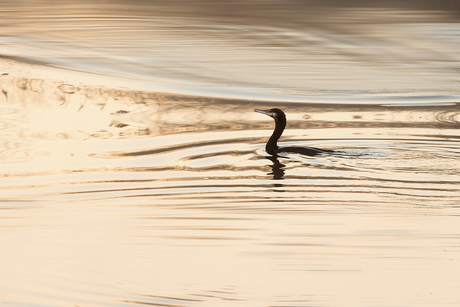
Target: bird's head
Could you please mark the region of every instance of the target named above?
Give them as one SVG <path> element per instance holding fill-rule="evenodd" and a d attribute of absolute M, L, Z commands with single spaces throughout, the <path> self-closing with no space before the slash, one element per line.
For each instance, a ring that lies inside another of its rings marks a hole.
<path fill-rule="evenodd" d="M 276 120 L 281 120 L 286 118 L 284 112 L 281 110 L 277 108 L 273 108 L 271 109 L 265 110 L 255 109 L 254 111 L 259 113 L 267 115 L 271 117 Z"/>

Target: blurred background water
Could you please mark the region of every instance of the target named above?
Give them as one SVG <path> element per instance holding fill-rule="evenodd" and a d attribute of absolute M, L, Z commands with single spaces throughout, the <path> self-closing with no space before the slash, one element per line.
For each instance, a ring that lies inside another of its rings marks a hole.
<path fill-rule="evenodd" d="M 346 1 L 254 1 L 212 1 L 2 1 L 0 11 L 0 263 L 0 304 L 15 306 L 453 306 L 459 305 L 460 197 L 459 92 L 460 3 L 452 1 Z M 284 145 L 311 146 L 339 150 L 343 154 L 312 157 L 290 154 L 275 158 L 265 153 L 264 145 L 274 126 L 273 121 L 252 109 L 278 107 L 287 113 L 288 126 L 281 140 Z"/>

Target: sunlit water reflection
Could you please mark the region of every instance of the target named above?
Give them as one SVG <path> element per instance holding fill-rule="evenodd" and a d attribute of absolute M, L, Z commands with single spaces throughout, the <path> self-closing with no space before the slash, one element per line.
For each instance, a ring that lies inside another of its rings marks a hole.
<path fill-rule="evenodd" d="M 458 104 L 400 106 L 362 105 L 285 104 L 289 126 L 283 138 L 283 145 L 299 144 L 334 149 L 340 154 L 309 157 L 288 154 L 276 159 L 265 154 L 264 144 L 273 127 L 272 119 L 253 112 L 254 103 L 241 100 L 223 100 L 81 86 L 2 76 L 2 162 L 2 272 L 9 277 L 2 285 L 2 301 L 29 306 L 62 306 L 71 302 L 78 305 L 107 306 L 143 305 L 174 306 L 280 305 L 284 306 L 361 305 L 398 300 L 411 304 L 451 301 L 456 280 L 458 253 L 458 221 L 459 183 Z"/>
<path fill-rule="evenodd" d="M 139 26 L 138 12 L 124 13 L 138 16 L 132 20 L 103 19 L 105 26 L 91 32 L 93 6 L 88 4 L 73 12 L 79 18 L 49 18 L 41 7 L 23 19 L 36 21 L 35 31 L 27 40 L 24 35 L 31 26 L 8 18 L 1 21 L 10 25 L 10 36 L 0 36 L 4 58 L 1 62 L 0 93 L 0 263 L 0 303 L 15 306 L 453 306 L 458 305 L 460 168 L 458 76 L 456 24 L 434 24 L 401 25 L 402 33 L 426 29 L 425 34 L 406 45 L 394 33 L 399 14 L 379 27 L 375 22 L 362 37 L 356 34 L 363 19 L 340 30 L 333 27 L 306 30 L 305 24 L 289 24 L 293 32 L 279 32 L 291 19 L 283 18 L 261 26 L 257 15 L 250 25 L 212 23 L 198 20 L 162 19 L 173 32 L 161 31 L 165 41 L 152 41 L 161 51 L 149 45 L 135 53 L 122 34 L 117 50 L 113 34 L 135 24 L 137 28 L 131 32 L 133 41 L 144 37 L 138 32 L 161 28 L 157 21 Z M 287 113 L 288 125 L 280 143 L 332 149 L 337 153 L 312 157 L 288 154 L 273 158 L 263 150 L 274 125 L 272 120 L 253 109 L 279 107 Z M 137 62 L 152 48 L 160 68 L 175 68 L 166 72 L 160 69 L 142 81 L 134 80 L 152 69 Z M 190 46 L 190 54 L 174 48 L 198 39 L 215 48 L 212 57 L 196 53 L 204 46 Z M 369 49 L 349 48 L 362 42 L 357 38 L 373 39 L 377 54 L 365 54 Z M 98 77 L 69 69 L 85 70 L 85 60 L 91 72 L 123 72 L 123 76 Z M 410 61 L 403 66 L 393 57 L 383 64 L 381 56 L 390 50 Z M 98 40 L 114 43 L 94 57 L 92 46 Z M 246 52 L 230 63 L 223 60 L 233 52 L 228 44 Z M 339 25 L 338 16 L 358 17 L 345 10 L 338 10 L 328 17 Z M 346 79 L 335 73 L 353 67 L 356 76 Z M 35 50 L 25 61 L 17 46 Z M 133 58 L 111 62 L 123 50 Z M 260 57 L 256 58 L 248 43 L 259 45 Z M 40 58 L 51 44 L 58 45 L 48 57 Z M 173 91 L 138 90 L 144 87 L 178 89 Z M 408 82 L 400 73 L 406 69 L 415 78 Z M 311 61 L 300 61 L 303 54 L 316 54 Z M 120 4 L 114 6 L 118 14 L 127 7 Z M 314 32 L 318 44 L 309 50 Z M 52 65 L 63 65 L 67 70 L 55 70 Z M 207 11 L 200 18 L 216 16 Z M 62 29 L 52 27 L 62 20 Z M 441 31 L 438 38 L 429 31 Z M 388 74 L 374 77 L 385 69 Z M 253 95 L 257 100 L 241 99 Z"/>
<path fill-rule="evenodd" d="M 27 0 L 28 6 L 7 5 L 0 13 L 0 52 L 2 58 L 69 69 L 123 77 L 124 87 L 131 78 L 130 85 L 150 90 L 218 97 L 294 101 L 313 96 L 323 99 L 331 96 L 364 95 L 422 96 L 459 95 L 459 29 L 456 12 L 385 9 L 345 6 L 339 2 L 336 7 L 319 7 L 302 1 L 285 5 L 279 3 L 263 4 L 258 1 L 236 4 L 216 2 L 145 3 L 137 0 L 125 5 L 92 1 L 88 3 L 68 1 L 67 5 Z M 28 68 L 29 77 L 34 68 Z"/>

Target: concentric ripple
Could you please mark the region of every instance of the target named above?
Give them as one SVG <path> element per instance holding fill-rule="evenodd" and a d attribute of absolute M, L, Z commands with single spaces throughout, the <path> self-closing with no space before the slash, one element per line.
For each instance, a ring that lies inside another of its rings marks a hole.
<path fill-rule="evenodd" d="M 0 156 L 3 162 L 0 177 L 0 262 L 3 276 L 1 300 L 17 306 L 332 306 L 372 306 L 376 297 L 382 297 L 382 307 L 398 300 L 409 306 L 435 306 L 456 300 L 459 293 L 453 286 L 458 278 L 455 265 L 459 260 L 459 224 L 460 180 L 459 105 L 455 103 L 436 103 L 409 105 L 289 103 L 255 102 L 105 88 L 3 76 L 0 81 L 4 95 L 0 97 Z M 334 153 L 312 157 L 290 154 L 273 157 L 264 152 L 265 144 L 274 127 L 272 119 L 253 112 L 254 107 L 281 107 L 288 116 L 288 126 L 279 144 L 334 149 Z"/>

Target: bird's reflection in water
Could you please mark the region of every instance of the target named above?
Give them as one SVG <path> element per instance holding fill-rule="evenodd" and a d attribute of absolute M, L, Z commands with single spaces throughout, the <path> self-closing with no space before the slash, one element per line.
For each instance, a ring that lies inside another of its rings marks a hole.
<path fill-rule="evenodd" d="M 279 156 L 274 155 L 272 156 L 266 156 L 266 160 L 267 159 L 273 162 L 273 165 L 269 166 L 272 168 L 272 172 L 267 174 L 272 175 L 273 175 L 273 179 L 276 180 L 282 180 L 285 173 L 284 169 L 285 165 L 279 162 L 278 157 Z"/>

